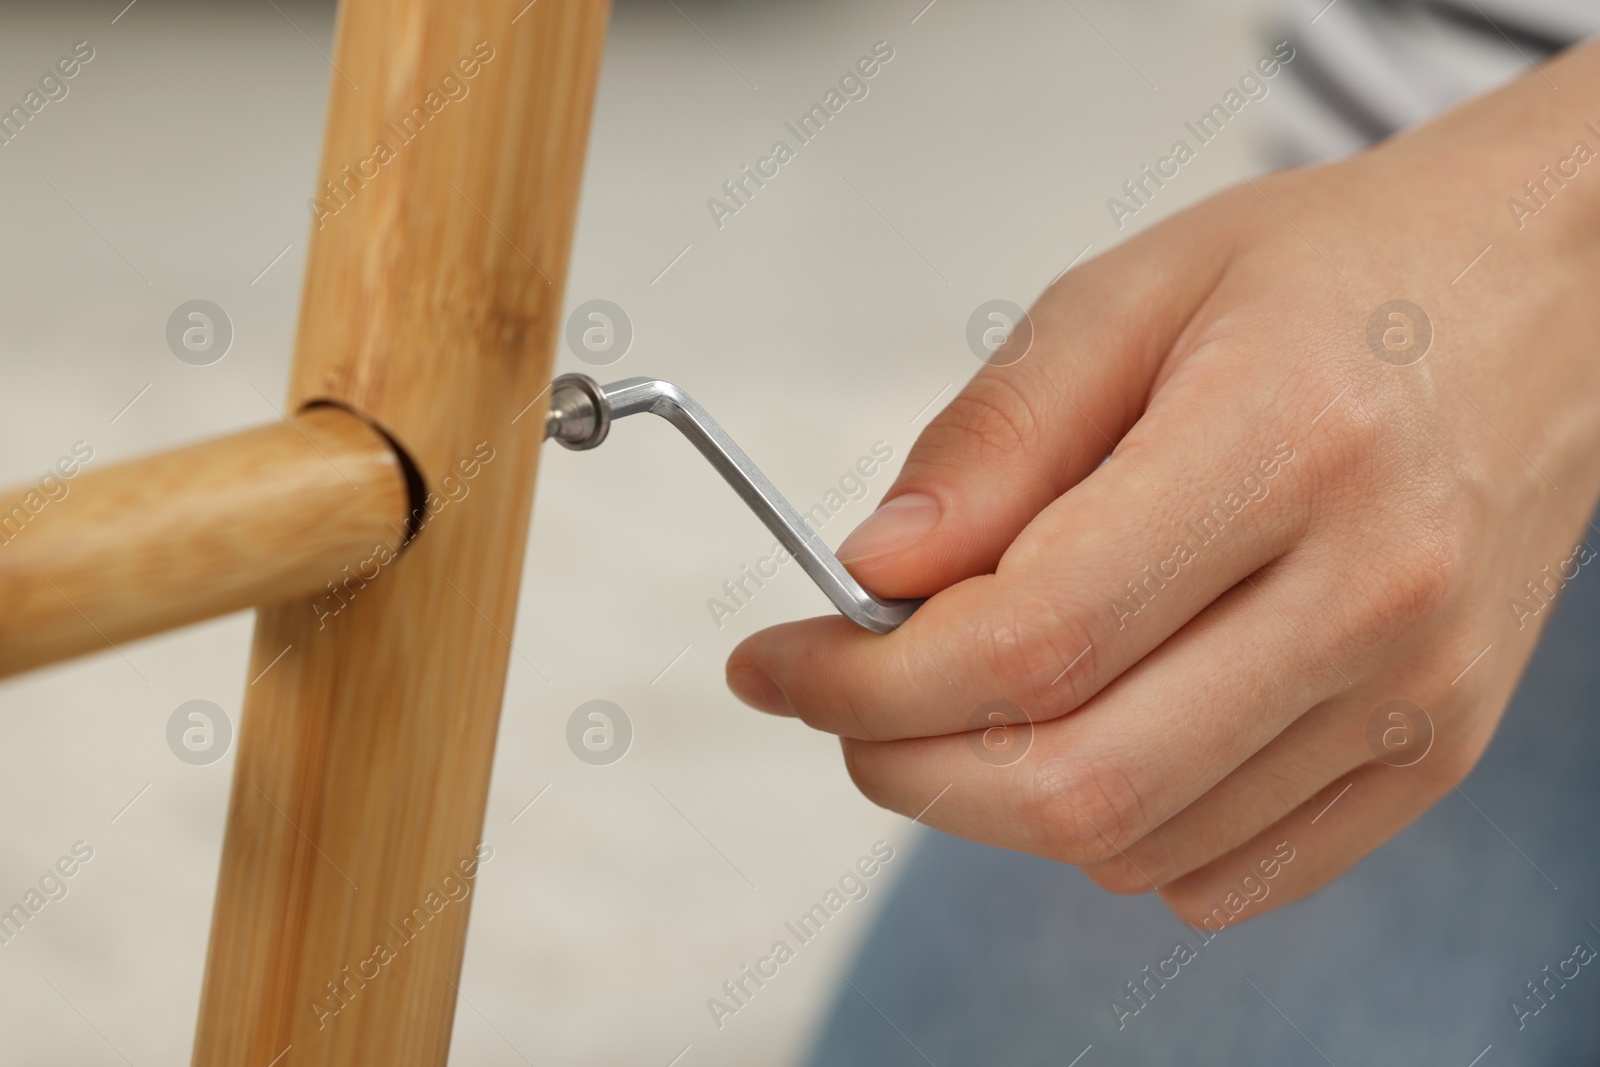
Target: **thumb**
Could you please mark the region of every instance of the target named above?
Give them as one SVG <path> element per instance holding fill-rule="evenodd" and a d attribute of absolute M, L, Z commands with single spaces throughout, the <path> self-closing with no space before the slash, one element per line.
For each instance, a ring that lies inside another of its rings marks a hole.
<path fill-rule="evenodd" d="M 1220 242 L 1187 233 L 1181 216 L 1066 274 L 1042 295 L 1030 312 L 1032 339 L 1022 358 L 1006 366 L 987 364 L 923 431 L 878 509 L 841 543 L 837 556 L 865 586 L 885 597 L 925 597 L 964 579 L 994 571 L 1003 553 L 1025 526 L 1050 503 L 1092 472 L 1140 416 L 1159 368 L 1192 315 L 1213 288 L 1227 258 Z M 1019 323 L 1006 344 L 1026 344 L 1027 328 Z"/>

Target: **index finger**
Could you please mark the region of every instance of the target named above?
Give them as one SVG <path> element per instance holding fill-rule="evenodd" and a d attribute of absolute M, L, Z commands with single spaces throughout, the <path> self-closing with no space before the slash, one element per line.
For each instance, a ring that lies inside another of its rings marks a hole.
<path fill-rule="evenodd" d="M 1303 510 L 1295 505 L 1311 479 L 1296 477 L 1294 443 L 1272 437 L 1273 419 L 1240 417 L 1239 404 L 1273 407 L 1272 397 L 1189 398 L 1169 411 L 1154 409 L 1126 441 L 1127 462 L 1108 462 L 1041 512 L 1008 549 L 995 574 L 973 577 L 936 595 L 893 635 L 871 635 L 836 619 L 791 623 L 753 635 L 734 650 L 728 664 L 729 684 L 742 699 L 766 710 L 796 714 L 810 725 L 848 737 L 879 741 L 970 730 L 973 710 L 992 699 L 1011 701 L 1039 721 L 1069 713 L 1122 674 L 1241 580 L 1283 554 L 1298 538 Z"/>

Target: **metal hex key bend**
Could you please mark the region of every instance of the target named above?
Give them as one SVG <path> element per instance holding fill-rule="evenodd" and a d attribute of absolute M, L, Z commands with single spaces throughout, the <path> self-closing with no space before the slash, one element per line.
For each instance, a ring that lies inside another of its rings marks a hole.
<path fill-rule="evenodd" d="M 554 379 L 551 389 L 551 409 L 546 421 L 545 439 L 553 438 L 569 449 L 584 450 L 598 446 L 606 437 L 613 419 L 646 412 L 660 416 L 682 432 L 738 493 L 841 612 L 855 623 L 878 633 L 892 632 L 924 602 L 920 600 L 881 600 L 865 590 L 739 446 L 692 396 L 669 382 L 642 377 L 626 379 L 602 386 L 584 374 L 567 374 Z"/>

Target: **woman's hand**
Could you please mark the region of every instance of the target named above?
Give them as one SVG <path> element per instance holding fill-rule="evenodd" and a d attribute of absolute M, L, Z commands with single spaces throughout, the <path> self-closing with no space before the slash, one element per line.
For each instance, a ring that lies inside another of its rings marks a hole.
<path fill-rule="evenodd" d="M 1184 919 L 1236 913 L 1237 887 L 1287 842 L 1295 861 L 1274 866 L 1270 908 L 1317 889 L 1409 823 L 1465 777 L 1491 738 L 1561 583 L 1588 580 L 1587 520 L 1600 487 L 1600 161 L 1575 163 L 1574 142 L 1600 153 L 1600 49 L 1589 47 L 1376 150 L 1337 165 L 1262 178 L 1178 215 L 1062 277 L 1033 308 L 1034 343 L 1019 363 L 986 367 L 923 433 L 881 509 L 842 545 L 840 557 L 880 596 L 932 598 L 897 634 L 874 636 L 835 616 L 785 625 L 751 636 L 729 658 L 728 683 L 748 703 L 841 735 L 851 777 L 873 801 L 960 835 L 1078 865 L 1109 890 L 1159 892 Z M 1528 180 L 1545 183 L 1538 214 L 1509 208 Z M 1543 165 L 1577 175 L 1547 182 Z"/>

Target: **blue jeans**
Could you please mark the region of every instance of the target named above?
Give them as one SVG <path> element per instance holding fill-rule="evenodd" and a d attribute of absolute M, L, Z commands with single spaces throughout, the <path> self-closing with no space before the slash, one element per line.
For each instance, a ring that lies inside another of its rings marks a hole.
<path fill-rule="evenodd" d="M 1106 894 L 1073 868 L 928 831 L 850 970 L 810 1055 L 817 1067 L 986 1064 L 1076 1067 L 1265 1064 L 1275 1067 L 1371 1065 L 1467 1067 L 1568 1067 L 1600 1064 L 1600 957 L 1583 961 L 1600 946 L 1600 578 L 1581 578 L 1569 587 L 1491 746 L 1469 779 L 1404 832 L 1314 896 L 1204 939 L 1153 898 Z M 1181 941 L 1194 956 L 1181 966 L 1168 962 Z M 1146 991 L 1135 1000 L 1128 981 Z"/>

